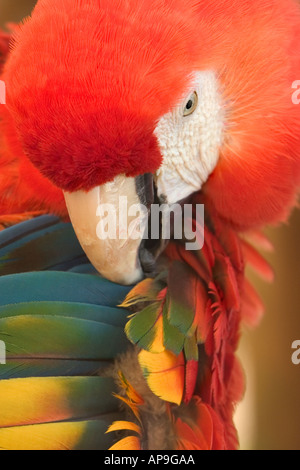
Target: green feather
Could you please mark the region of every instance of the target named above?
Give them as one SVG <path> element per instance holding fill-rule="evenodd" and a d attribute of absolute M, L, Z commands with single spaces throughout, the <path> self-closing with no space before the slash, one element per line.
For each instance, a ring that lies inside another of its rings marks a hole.
<path fill-rule="evenodd" d="M 40 316 L 41 315 L 60 316 L 78 318 L 106 323 L 112 325 L 124 327 L 127 319 L 128 311 L 124 309 L 105 306 L 71 302 L 41 302 L 30 302 L 6 305 L 0 307 L 0 318 L 5 318 L 17 316 L 28 315 Z"/>
<path fill-rule="evenodd" d="M 125 331 L 129 340 L 134 344 L 136 344 L 140 347 L 148 351 L 150 351 L 154 340 L 156 335 L 155 325 L 158 318 L 160 314 L 160 302 L 154 302 L 146 307 L 140 312 L 134 315 L 128 323 L 126 324 Z"/>
<path fill-rule="evenodd" d="M 172 351 L 176 356 L 182 351 L 185 341 L 185 337 L 175 326 L 171 325 L 168 319 L 168 315 L 169 307 L 167 301 L 164 306 L 163 313 L 163 342 L 166 349 Z"/>
<path fill-rule="evenodd" d="M 0 379 L 24 378 L 29 377 L 51 377 L 58 376 L 56 377 L 69 376 L 90 376 L 99 375 L 103 370 L 107 369 L 109 363 L 107 361 L 95 360 L 72 360 L 39 358 L 19 359 L 13 359 L 7 358 L 6 364 L 0 366 Z"/>
<path fill-rule="evenodd" d="M 126 349 L 127 341 L 122 328 L 95 321 L 59 316 L 61 317 L 24 315 L 24 316 L 13 317 L 0 319 L 0 340 L 4 342 L 6 346 L 7 358 L 17 358 L 44 357 L 81 360 L 83 359 L 92 360 L 96 360 L 111 359 Z"/>
<path fill-rule="evenodd" d="M 108 427 L 115 421 L 119 420 L 126 419 L 120 411 L 118 415 L 114 415 L 112 414 L 99 420 L 90 421 L 86 423 L 85 431 L 81 438 L 73 450 L 106 450 L 110 448 L 115 441 L 116 437 L 114 433 L 106 434 Z"/>
<path fill-rule="evenodd" d="M 6 343 L 7 363 L 0 367 L 0 378 L 76 375 L 94 375 L 108 366 L 107 361 L 111 360 L 119 353 L 126 349 L 128 345 L 124 332 L 124 328 L 128 312 L 123 309 L 88 304 L 57 302 L 30 302 L 0 307 L 0 339 Z"/>
<path fill-rule="evenodd" d="M 196 309 L 194 299 L 195 292 L 193 290 L 193 281 L 195 277 L 193 272 L 189 267 L 178 261 L 173 262 L 169 272 L 168 283 L 168 318 L 170 325 L 175 327 L 184 335 L 186 335 L 190 329 L 193 323 Z"/>
<path fill-rule="evenodd" d="M 193 337 L 187 337 L 185 340 L 184 347 L 184 351 L 186 360 L 193 360 L 198 361 L 199 357 L 197 341 L 195 336 L 191 336 Z"/>

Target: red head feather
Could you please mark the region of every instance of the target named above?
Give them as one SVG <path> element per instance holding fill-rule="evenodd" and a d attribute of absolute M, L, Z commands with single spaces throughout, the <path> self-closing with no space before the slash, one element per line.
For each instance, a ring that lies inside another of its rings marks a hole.
<path fill-rule="evenodd" d="M 87 190 L 96 185 L 106 182 L 121 172 L 131 176 L 156 170 L 161 165 L 161 156 L 153 132 L 158 120 L 178 102 L 189 83 L 191 74 L 197 70 L 213 70 L 218 75 L 225 117 L 225 132 L 218 165 L 203 189 L 208 205 L 234 226 L 241 229 L 282 220 L 293 203 L 300 178 L 300 107 L 292 103 L 292 83 L 300 77 L 300 10 L 297 0 L 139 0 L 119 1 L 112 4 L 110 0 L 40 0 L 33 14 L 16 35 L 15 46 L 5 70 L 8 106 L 26 154 L 41 172 L 59 187 L 70 191 L 82 188 Z"/>
<path fill-rule="evenodd" d="M 192 14 L 184 14 L 183 2 L 161 1 L 153 2 L 136 0 L 115 2 L 113 6 L 110 0 L 61 0 L 57 1 L 41 0 L 37 5 L 31 18 L 20 30 L 15 39 L 16 45 L 6 68 L 5 79 L 8 91 L 8 102 L 17 126 L 23 146 L 30 159 L 42 173 L 60 187 L 67 190 L 88 189 L 105 182 L 122 173 L 132 176 L 147 172 L 153 172 L 160 166 L 161 158 L 156 139 L 153 134 L 157 120 L 178 100 L 178 94 L 184 89 L 189 71 L 193 71 L 192 58 L 196 53 L 190 43 Z"/>

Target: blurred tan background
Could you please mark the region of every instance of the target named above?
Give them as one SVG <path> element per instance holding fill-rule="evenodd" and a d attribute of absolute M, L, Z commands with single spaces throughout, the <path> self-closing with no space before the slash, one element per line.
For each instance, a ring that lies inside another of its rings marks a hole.
<path fill-rule="evenodd" d="M 275 252 L 266 256 L 274 267 L 276 274 L 275 284 L 267 285 L 255 277 L 255 283 L 266 305 L 266 314 L 260 327 L 256 331 L 244 333 L 241 348 L 241 356 L 248 378 L 248 386 L 244 404 L 238 411 L 237 421 L 241 436 L 241 449 L 293 449 L 300 450 L 300 366 L 293 365 L 291 361 L 292 350 L 291 345 L 294 340 L 300 340 L 300 251 L 299 247 L 300 223 L 300 211 L 295 211 L 288 225 L 267 231 L 275 247 Z M 0 0 L 0 25 L 4 25 L 8 21 L 19 21 L 26 15 L 30 13 L 36 2 L 31 0 Z M 299 76 L 294 79 L 300 79 L 300 70 Z"/>

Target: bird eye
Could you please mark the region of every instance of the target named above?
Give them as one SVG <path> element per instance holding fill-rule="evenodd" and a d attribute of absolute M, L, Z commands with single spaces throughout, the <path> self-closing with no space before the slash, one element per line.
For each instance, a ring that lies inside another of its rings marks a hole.
<path fill-rule="evenodd" d="M 188 116 L 192 114 L 196 109 L 198 104 L 198 95 L 196 91 L 195 90 L 189 98 L 184 108 L 183 116 Z"/>

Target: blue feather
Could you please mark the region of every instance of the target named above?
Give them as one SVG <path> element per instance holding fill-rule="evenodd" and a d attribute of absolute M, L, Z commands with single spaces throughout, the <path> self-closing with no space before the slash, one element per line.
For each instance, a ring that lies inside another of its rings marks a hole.
<path fill-rule="evenodd" d="M 71 302 L 76 302 L 115 307 L 115 306 L 120 305 L 130 290 L 130 287 L 120 286 L 98 276 L 65 272 L 56 272 L 48 271 L 46 272 L 39 272 L 27 273 L 4 276 L 0 277 L 0 306 L 24 302 L 50 301 Z"/>
<path fill-rule="evenodd" d="M 51 216 L 42 216 L 35 219 L 24 222 L 0 232 L 0 275 L 5 275 L 24 272 L 48 270 L 65 271 L 72 269 L 83 264 L 89 264 L 87 259 L 77 239 L 71 224 L 69 223 L 62 223 L 58 218 Z M 91 272 L 95 272 L 91 266 Z"/>

